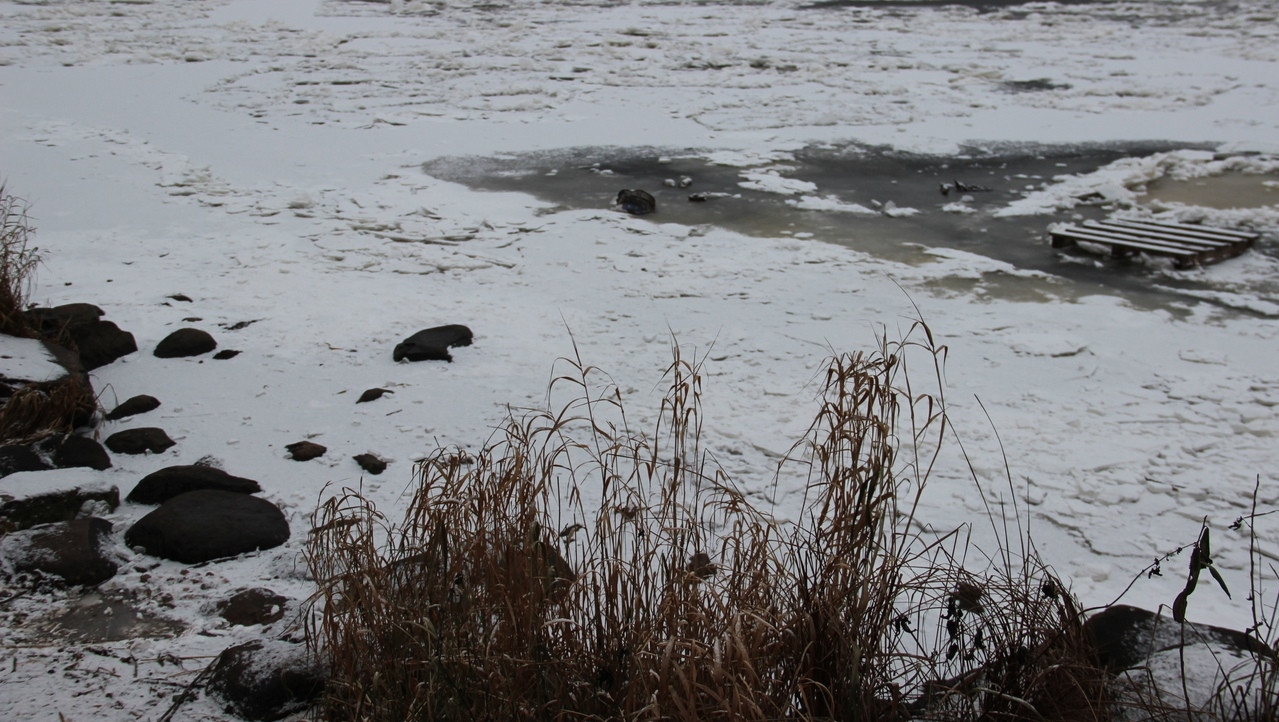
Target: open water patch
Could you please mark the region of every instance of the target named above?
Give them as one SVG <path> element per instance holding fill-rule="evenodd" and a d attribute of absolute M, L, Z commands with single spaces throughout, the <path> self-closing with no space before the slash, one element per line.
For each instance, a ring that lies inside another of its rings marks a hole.
<path fill-rule="evenodd" d="M 949 155 L 929 155 L 857 144 L 817 145 L 764 158 L 690 149 L 590 147 L 488 157 L 445 157 L 423 164 L 426 174 L 482 190 L 524 192 L 552 204 L 552 209 L 611 209 L 620 189 L 640 189 L 652 194 L 657 204 L 653 222 L 718 227 L 760 237 L 790 237 L 837 244 L 896 263 L 921 264 L 935 260 L 938 254 L 970 253 L 1006 263 L 1013 273 L 988 274 L 976 285 L 971 278 L 937 279 L 935 285 L 961 293 L 979 292 L 1001 298 L 1060 300 L 1100 293 L 1121 295 L 1140 307 L 1161 308 L 1211 299 L 1212 280 L 1193 274 L 1171 275 L 1156 264 L 1081 256 L 1065 256 L 1048 245 L 1048 228 L 1052 223 L 1103 218 L 1121 209 L 1132 209 L 1135 192 L 1119 200 L 1098 188 L 1077 190 L 1058 208 L 1032 214 L 1003 212 L 1021 200 L 1056 186 L 1061 178 L 1086 176 L 1123 159 L 1151 157 L 1183 148 L 1161 142 L 1074 146 L 987 145 L 970 147 Z M 1256 290 L 1279 299 L 1279 287 Z"/>

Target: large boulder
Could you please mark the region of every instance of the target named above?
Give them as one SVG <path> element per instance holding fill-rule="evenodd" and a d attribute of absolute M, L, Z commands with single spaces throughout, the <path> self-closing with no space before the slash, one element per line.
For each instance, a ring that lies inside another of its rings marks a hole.
<path fill-rule="evenodd" d="M 231 475 L 221 469 L 197 464 L 172 466 L 161 469 L 143 477 L 127 496 L 126 501 L 142 504 L 160 504 L 183 493 L 203 489 L 212 489 L 244 494 L 253 494 L 261 491 L 261 486 L 254 480 Z"/>
<path fill-rule="evenodd" d="M 254 721 L 278 720 L 308 707 L 323 690 L 325 680 L 321 669 L 308 654 L 305 645 L 276 640 L 257 640 L 226 648 L 213 665 L 206 689 L 221 701 L 227 711 L 243 719 Z"/>
<path fill-rule="evenodd" d="M 56 576 L 67 584 L 94 586 L 115 576 L 118 566 L 109 553 L 112 524 L 104 519 L 93 517 L 43 525 L 12 533 L 0 539 L 0 555 L 6 569 L 16 573 L 37 573 Z"/>
<path fill-rule="evenodd" d="M 1148 720 L 1154 709 L 1180 710 L 1179 719 L 1229 719 L 1243 721 L 1268 719 L 1262 714 L 1267 702 L 1261 685 L 1253 684 L 1265 673 L 1273 674 L 1279 661 L 1276 651 L 1254 636 L 1238 630 L 1188 622 L 1184 625 L 1158 613 L 1126 605 L 1114 605 L 1090 617 L 1083 625 L 1096 650 L 1098 662 L 1115 676 L 1111 685 L 1115 703 L 1115 720 Z"/>
<path fill-rule="evenodd" d="M 452 357 L 448 350 L 450 347 L 469 346 L 473 340 L 472 331 L 464 325 L 452 324 L 422 330 L 412 335 L 396 346 L 393 352 L 393 360 L 397 362 L 403 360 L 412 361 L 435 360 L 452 361 Z"/>
<path fill-rule="evenodd" d="M 170 499 L 135 523 L 125 534 L 125 543 L 154 556 L 190 564 L 194 564 L 279 546 L 289 539 L 289 527 L 283 512 L 271 502 L 247 494 L 211 489 L 203 489 L 184 493 Z"/>

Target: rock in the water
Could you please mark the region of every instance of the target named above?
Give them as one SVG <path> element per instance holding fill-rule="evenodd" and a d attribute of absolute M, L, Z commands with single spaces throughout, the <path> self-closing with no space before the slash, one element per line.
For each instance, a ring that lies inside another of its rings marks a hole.
<path fill-rule="evenodd" d="M 151 427 L 124 430 L 114 433 L 105 440 L 105 446 L 113 452 L 134 455 L 146 453 L 161 453 L 176 444 L 162 429 Z"/>
<path fill-rule="evenodd" d="M 327 451 L 327 447 L 313 442 L 304 440 L 286 445 L 286 449 L 289 453 L 292 459 L 298 461 L 308 461 L 323 455 Z"/>
<path fill-rule="evenodd" d="M 155 356 L 161 358 L 174 358 L 196 356 L 214 350 L 218 344 L 208 332 L 194 328 L 182 328 L 170 334 L 158 344 L 154 351 Z"/>
<path fill-rule="evenodd" d="M 206 689 L 223 702 L 226 711 L 247 720 L 258 721 L 277 720 L 308 707 L 322 691 L 325 683 L 323 673 L 308 654 L 304 645 L 276 640 L 257 640 L 230 647 L 222 652 L 214 664 Z"/>
<path fill-rule="evenodd" d="M 352 457 L 363 470 L 373 475 L 380 475 L 387 467 L 387 462 L 373 454 L 365 453 Z"/>
<path fill-rule="evenodd" d="M 234 626 L 248 626 L 269 624 L 283 618 L 287 598 L 268 589 L 260 588 L 242 589 L 232 596 L 217 603 L 215 608 L 218 615 Z"/>
<path fill-rule="evenodd" d="M 136 547 L 151 555 L 189 564 L 193 564 L 279 546 L 289 538 L 289 527 L 283 512 L 271 502 L 250 495 L 219 490 L 206 489 L 187 492 L 170 499 L 135 523 L 125 534 L 125 542 L 131 547 Z"/>
<path fill-rule="evenodd" d="M 100 480 L 95 476 L 61 472 L 41 472 L 22 475 L 21 481 L 6 482 L 6 491 L 0 495 L 0 534 L 51 523 L 68 521 L 90 514 L 106 514 L 119 506 L 119 489 Z"/>
<path fill-rule="evenodd" d="M 5 566 L 19 573 L 40 573 L 60 577 L 66 584 L 94 586 L 116 575 L 117 567 L 109 552 L 112 523 L 100 518 L 86 518 L 43 525 L 12 533 L 0 539 L 0 555 L 5 559 Z"/>
<path fill-rule="evenodd" d="M 123 402 L 110 412 L 105 415 L 105 420 L 115 420 L 151 411 L 157 408 L 161 405 L 160 401 L 151 395 L 136 395 Z"/>
<path fill-rule="evenodd" d="M 450 347 L 469 346 L 473 340 L 472 331 L 464 325 L 452 324 L 422 330 L 412 335 L 396 346 L 393 352 L 393 360 L 397 362 L 403 360 L 413 361 L 434 360 L 452 361 L 452 357 L 448 350 Z"/>
<path fill-rule="evenodd" d="M 646 215 L 656 211 L 656 202 L 653 196 L 645 191 L 637 189 L 624 189 L 619 191 L 615 199 L 615 204 L 628 213 L 634 215 Z"/>
<path fill-rule="evenodd" d="M 76 434 L 50 436 L 38 443 L 38 449 L 50 455 L 54 466 L 58 468 L 70 468 L 83 467 L 95 469 L 100 471 L 111 468 L 112 464 L 106 450 L 93 438 Z"/>
<path fill-rule="evenodd" d="M 164 468 L 145 476 L 126 497 L 127 501 L 143 504 L 159 504 L 186 492 L 204 489 L 213 489 L 244 494 L 252 494 L 262 491 L 259 483 L 253 480 L 231 475 L 218 468 L 200 465 L 177 465 Z"/>

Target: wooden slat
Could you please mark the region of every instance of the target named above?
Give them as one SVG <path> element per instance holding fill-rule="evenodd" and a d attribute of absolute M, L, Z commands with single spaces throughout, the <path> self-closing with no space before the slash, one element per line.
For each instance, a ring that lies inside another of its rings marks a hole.
<path fill-rule="evenodd" d="M 1178 228 L 1158 227 L 1151 224 L 1141 224 L 1117 221 L 1087 221 L 1083 224 L 1089 227 L 1104 228 L 1132 234 L 1155 237 L 1175 239 L 1206 244 L 1210 246 L 1231 245 L 1236 243 L 1247 242 L 1247 239 L 1236 236 L 1228 236 L 1213 232 L 1208 229 L 1197 231 L 1189 231 Z"/>
<path fill-rule="evenodd" d="M 1259 234 L 1251 232 L 1230 229 L 1212 228 L 1199 225 L 1164 222 L 1141 221 L 1117 219 L 1108 219 L 1107 223 L 1143 228 L 1150 228 L 1160 230 L 1175 230 L 1193 233 L 1205 233 L 1217 236 L 1232 237 L 1247 241 L 1255 241 L 1259 239 Z"/>
<path fill-rule="evenodd" d="M 1119 240 L 1131 240 L 1155 242 L 1194 251 L 1208 251 L 1233 245 L 1229 242 L 1207 240 L 1141 232 L 1133 229 L 1121 228 L 1114 228 L 1089 222 L 1083 225 L 1088 231 L 1097 235 L 1113 237 Z"/>
<path fill-rule="evenodd" d="M 1094 233 L 1080 227 L 1072 227 L 1053 232 L 1054 239 L 1061 237 L 1070 241 L 1083 241 L 1118 247 L 1129 248 L 1175 256 L 1194 257 L 1200 253 L 1196 250 L 1162 243 L 1152 240 L 1145 240 L 1137 238 L 1120 238 L 1113 235 Z M 1063 247 L 1061 244 L 1055 247 Z"/>

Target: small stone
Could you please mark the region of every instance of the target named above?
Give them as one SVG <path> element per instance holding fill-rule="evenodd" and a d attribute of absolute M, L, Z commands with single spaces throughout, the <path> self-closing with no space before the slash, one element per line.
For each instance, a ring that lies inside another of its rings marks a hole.
<path fill-rule="evenodd" d="M 212 357 L 216 360 L 227 360 L 235 357 L 239 355 L 242 351 L 229 349 L 221 350 Z"/>
<path fill-rule="evenodd" d="M 157 408 L 161 405 L 160 401 L 151 395 L 136 395 L 123 402 L 110 412 L 105 415 L 105 420 L 115 420 L 151 411 Z"/>
<path fill-rule="evenodd" d="M 388 463 L 375 455 L 369 453 L 365 453 L 354 456 L 353 458 L 362 469 L 373 475 L 379 475 L 388 467 Z"/>
<path fill-rule="evenodd" d="M 356 403 L 364 403 L 372 401 L 382 397 L 383 395 L 394 392 L 387 389 L 381 388 L 370 388 L 361 394 Z"/>
<path fill-rule="evenodd" d="M 305 440 L 286 445 L 286 449 L 289 453 L 292 459 L 298 461 L 307 461 L 321 456 L 327 451 L 327 447 L 313 442 Z"/>
<path fill-rule="evenodd" d="M 451 347 L 468 346 L 473 342 L 473 333 L 466 325 L 452 324 L 427 329 L 417 332 L 396 346 L 393 352 L 393 360 L 397 362 L 404 360 L 412 361 L 435 360 L 453 361 L 448 349 Z"/>
<path fill-rule="evenodd" d="M 239 591 L 231 597 L 217 603 L 215 608 L 218 615 L 234 626 L 249 626 L 270 624 L 283 618 L 287 598 L 268 589 L 260 588 L 252 588 Z"/>

